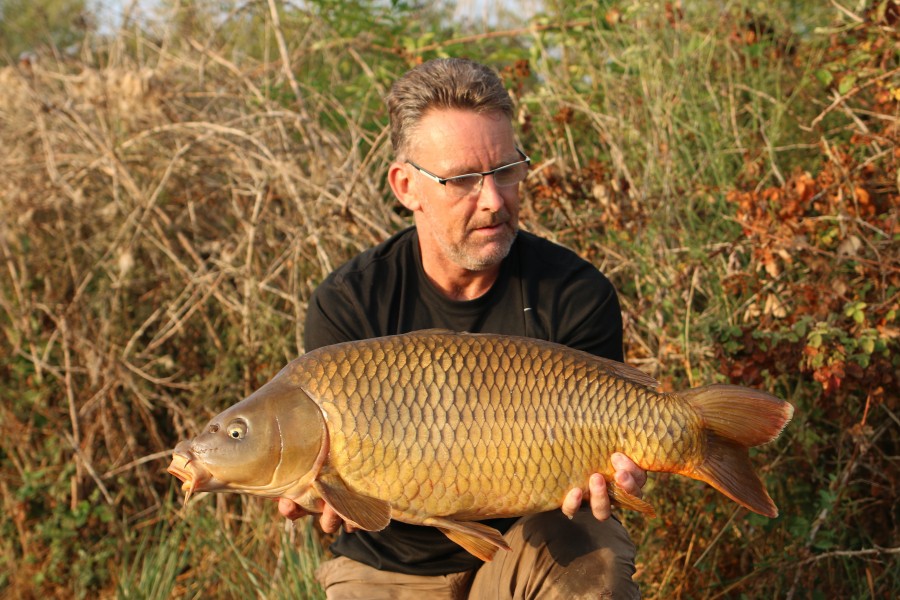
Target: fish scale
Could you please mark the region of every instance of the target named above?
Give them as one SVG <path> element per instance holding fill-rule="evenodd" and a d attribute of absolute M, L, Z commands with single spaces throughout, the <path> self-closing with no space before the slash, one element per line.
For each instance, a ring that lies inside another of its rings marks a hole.
<path fill-rule="evenodd" d="M 603 474 L 611 497 L 621 505 L 653 515 L 653 507 L 615 486 L 610 456 L 621 451 L 645 470 L 679 473 L 706 482 L 745 507 L 774 518 L 778 511 L 750 464 L 748 448 L 774 440 L 793 415 L 791 405 L 762 391 L 736 386 L 712 385 L 675 393 L 660 393 L 656 381 L 635 368 L 550 342 L 511 336 L 424 331 L 322 347 L 293 361 L 263 387 L 212 419 L 204 433 L 177 445 L 169 471 L 184 481 L 185 490 L 229 491 L 291 498 L 309 511 L 320 511 L 324 501 L 346 520 L 368 531 L 384 529 L 391 519 L 434 526 L 475 555 L 488 561 L 497 549 L 508 547 L 499 532 L 474 520 L 523 515 L 558 508 L 571 488 L 587 489 L 591 473 Z"/>
<path fill-rule="evenodd" d="M 457 344 L 439 346 L 440 337 L 430 336 L 417 345 L 397 338 L 382 338 L 374 351 L 393 367 L 391 377 L 409 381 L 404 393 L 396 388 L 384 389 L 375 397 L 357 378 L 372 379 L 377 369 L 358 364 L 372 359 L 372 352 L 344 354 L 339 349 L 319 351 L 314 368 L 295 370 L 296 382 L 321 404 L 326 414 L 353 414 L 357 417 L 331 427 L 332 461 L 351 488 L 368 489 L 392 498 L 392 506 L 399 511 L 446 516 L 460 513 L 457 497 L 461 492 L 472 498 L 470 504 L 488 507 L 481 512 L 521 511 L 523 504 L 531 512 L 558 507 L 569 488 L 584 487 L 591 472 L 613 473 L 608 457 L 617 450 L 658 469 L 680 461 L 694 448 L 676 443 L 694 415 L 685 410 L 673 413 L 666 401 L 655 404 L 663 410 L 636 412 L 639 386 L 603 373 L 586 376 L 594 357 L 573 350 L 561 355 L 556 348 L 543 348 L 530 341 L 469 336 Z M 428 455 L 436 459 L 430 469 L 404 469 L 398 465 L 419 463 Z M 382 431 L 384 422 L 403 423 L 406 429 L 400 434 Z M 415 506 L 422 494 L 410 482 L 431 489 L 423 506 Z M 484 440 L 481 453 L 466 449 L 472 439 Z M 466 356 L 490 357 L 485 361 L 466 360 Z M 608 427 L 608 423 L 629 423 L 629 427 Z M 349 357 L 353 369 L 340 368 Z M 552 441 L 546 431 L 557 429 Z M 489 476 L 472 477 L 474 471 Z"/>

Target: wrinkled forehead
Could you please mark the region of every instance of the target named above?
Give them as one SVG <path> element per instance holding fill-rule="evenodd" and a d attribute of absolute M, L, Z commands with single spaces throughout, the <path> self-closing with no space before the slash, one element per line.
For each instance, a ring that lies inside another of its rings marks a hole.
<path fill-rule="evenodd" d="M 483 113 L 453 109 L 443 109 L 429 112 L 419 123 L 410 140 L 408 159 L 418 161 L 435 170 L 440 169 L 447 175 L 484 171 L 520 160 L 520 156 L 516 148 L 514 132 L 512 124 L 506 115 L 497 112 Z"/>

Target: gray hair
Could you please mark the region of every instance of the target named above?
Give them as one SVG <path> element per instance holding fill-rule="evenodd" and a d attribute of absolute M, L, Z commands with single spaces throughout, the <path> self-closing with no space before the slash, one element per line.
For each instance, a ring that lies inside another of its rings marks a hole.
<path fill-rule="evenodd" d="M 394 83 L 387 98 L 389 112 L 391 141 L 395 156 L 400 157 L 408 151 L 411 134 L 426 113 L 433 109 L 462 109 L 480 113 L 500 112 L 512 120 L 514 113 L 512 101 L 497 73 L 488 67 L 467 59 L 453 58 L 443 58 L 428 61 L 410 70 Z"/>

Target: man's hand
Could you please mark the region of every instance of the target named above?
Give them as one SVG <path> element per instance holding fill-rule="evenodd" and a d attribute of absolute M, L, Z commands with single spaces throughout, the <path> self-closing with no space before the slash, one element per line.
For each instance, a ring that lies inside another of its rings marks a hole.
<path fill-rule="evenodd" d="M 646 473 L 624 454 L 614 453 L 611 457 L 612 464 L 615 469 L 614 478 L 617 486 L 629 494 L 642 498 L 642 488 L 647 478 Z M 600 475 L 595 473 L 591 477 L 589 484 L 591 510 L 596 519 L 602 521 L 608 519 L 611 515 L 611 503 L 607 492 L 605 479 Z M 567 494 L 561 507 L 562 512 L 569 518 L 573 518 L 580 507 L 584 496 L 583 489 L 575 488 Z"/>
<path fill-rule="evenodd" d="M 323 502 L 321 506 L 320 526 L 325 533 L 333 533 L 339 530 L 343 523 L 348 534 L 356 529 L 354 526 L 344 523 L 341 517 L 328 505 Z M 278 508 L 281 515 L 292 521 L 307 515 L 312 514 L 288 498 L 278 498 Z"/>

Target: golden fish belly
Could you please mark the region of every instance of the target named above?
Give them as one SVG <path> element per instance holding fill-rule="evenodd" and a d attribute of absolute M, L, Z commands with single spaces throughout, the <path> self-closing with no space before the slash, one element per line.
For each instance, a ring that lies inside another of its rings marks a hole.
<path fill-rule="evenodd" d="M 448 516 L 463 520 L 532 513 L 558 507 L 568 489 L 586 486 L 590 473 L 612 474 L 609 456 L 616 451 L 624 452 L 645 469 L 679 471 L 702 455 L 702 438 L 694 411 L 674 396 L 659 394 L 642 385 L 609 372 L 610 363 L 583 353 L 516 338 L 430 335 L 425 333 L 401 338 L 382 338 L 369 343 L 325 348 L 298 362 L 290 376 L 323 408 L 330 440 L 329 462 L 351 489 L 390 501 L 394 511 L 414 521 L 417 515 Z"/>

